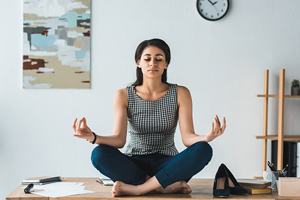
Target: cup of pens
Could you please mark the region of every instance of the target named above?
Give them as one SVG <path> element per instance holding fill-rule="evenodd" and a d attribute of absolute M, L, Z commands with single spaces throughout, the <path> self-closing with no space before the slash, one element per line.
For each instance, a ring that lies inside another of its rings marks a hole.
<path fill-rule="evenodd" d="M 287 175 L 287 171 L 279 170 L 275 171 L 272 171 L 272 172 L 274 176 L 273 175 L 274 179 L 274 183 L 272 179 L 272 189 L 278 189 L 278 186 L 277 185 L 279 177 L 286 177 Z"/>
<path fill-rule="evenodd" d="M 288 165 L 285 166 L 283 170 L 276 170 L 276 168 L 275 168 L 273 163 L 270 163 L 268 160 L 268 165 L 271 170 L 270 174 L 269 176 L 265 175 L 264 174 L 264 179 L 268 179 L 267 181 L 271 182 L 272 189 L 277 189 L 277 182 L 280 176 L 281 177 L 285 177 L 287 176 L 287 172 L 286 170 L 288 166 Z M 265 178 L 266 177 L 268 178 Z"/>

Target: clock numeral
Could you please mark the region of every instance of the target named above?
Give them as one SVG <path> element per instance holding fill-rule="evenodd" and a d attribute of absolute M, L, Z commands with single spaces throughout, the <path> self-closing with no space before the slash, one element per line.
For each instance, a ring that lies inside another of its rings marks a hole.
<path fill-rule="evenodd" d="M 208 14 L 207 12 L 206 15 Z"/>
<path fill-rule="evenodd" d="M 224 2 L 223 6 L 225 7 L 226 5 Z"/>
<path fill-rule="evenodd" d="M 211 15 L 211 18 L 213 18 L 213 15 Z"/>
<path fill-rule="evenodd" d="M 223 8 L 221 11 L 223 12 Z"/>
<path fill-rule="evenodd" d="M 219 16 L 219 13 L 216 14 Z"/>
<path fill-rule="evenodd" d="M 203 12 L 203 9 L 199 10 L 202 12 Z"/>

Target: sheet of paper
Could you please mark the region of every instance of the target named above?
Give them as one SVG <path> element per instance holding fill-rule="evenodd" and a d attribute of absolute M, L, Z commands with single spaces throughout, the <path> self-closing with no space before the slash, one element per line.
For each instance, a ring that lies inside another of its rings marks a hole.
<path fill-rule="evenodd" d="M 44 185 L 35 185 L 32 190 L 34 194 L 55 198 L 56 197 L 60 197 L 74 195 L 90 193 L 94 193 L 93 191 L 89 191 L 84 189 L 86 187 L 82 185 L 85 183 L 67 182 L 58 182 L 56 183 L 52 183 Z M 44 190 L 42 191 L 33 191 L 35 190 Z"/>

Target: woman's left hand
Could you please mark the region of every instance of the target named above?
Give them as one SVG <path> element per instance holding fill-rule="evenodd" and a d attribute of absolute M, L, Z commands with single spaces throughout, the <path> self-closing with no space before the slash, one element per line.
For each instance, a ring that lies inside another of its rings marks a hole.
<path fill-rule="evenodd" d="M 223 125 L 221 128 L 221 124 L 217 115 L 216 115 L 214 119 L 215 121 L 216 122 L 212 122 L 212 128 L 205 136 L 206 139 L 204 140 L 207 142 L 209 142 L 213 140 L 217 137 L 223 134 L 225 130 L 226 126 L 226 121 L 224 116 L 223 121 Z"/>
<path fill-rule="evenodd" d="M 87 125 L 86 120 L 86 118 L 82 118 L 77 124 L 77 118 L 76 118 L 73 123 L 72 127 L 75 133 L 74 136 L 79 138 L 88 140 L 89 141 L 93 141 L 94 139 L 94 135 L 91 130 Z"/>

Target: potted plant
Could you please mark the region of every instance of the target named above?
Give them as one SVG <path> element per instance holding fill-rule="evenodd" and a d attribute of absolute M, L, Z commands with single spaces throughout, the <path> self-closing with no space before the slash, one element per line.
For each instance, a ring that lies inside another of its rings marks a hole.
<path fill-rule="evenodd" d="M 300 91 L 299 80 L 294 79 L 292 82 L 291 95 L 299 95 L 300 93 Z"/>

